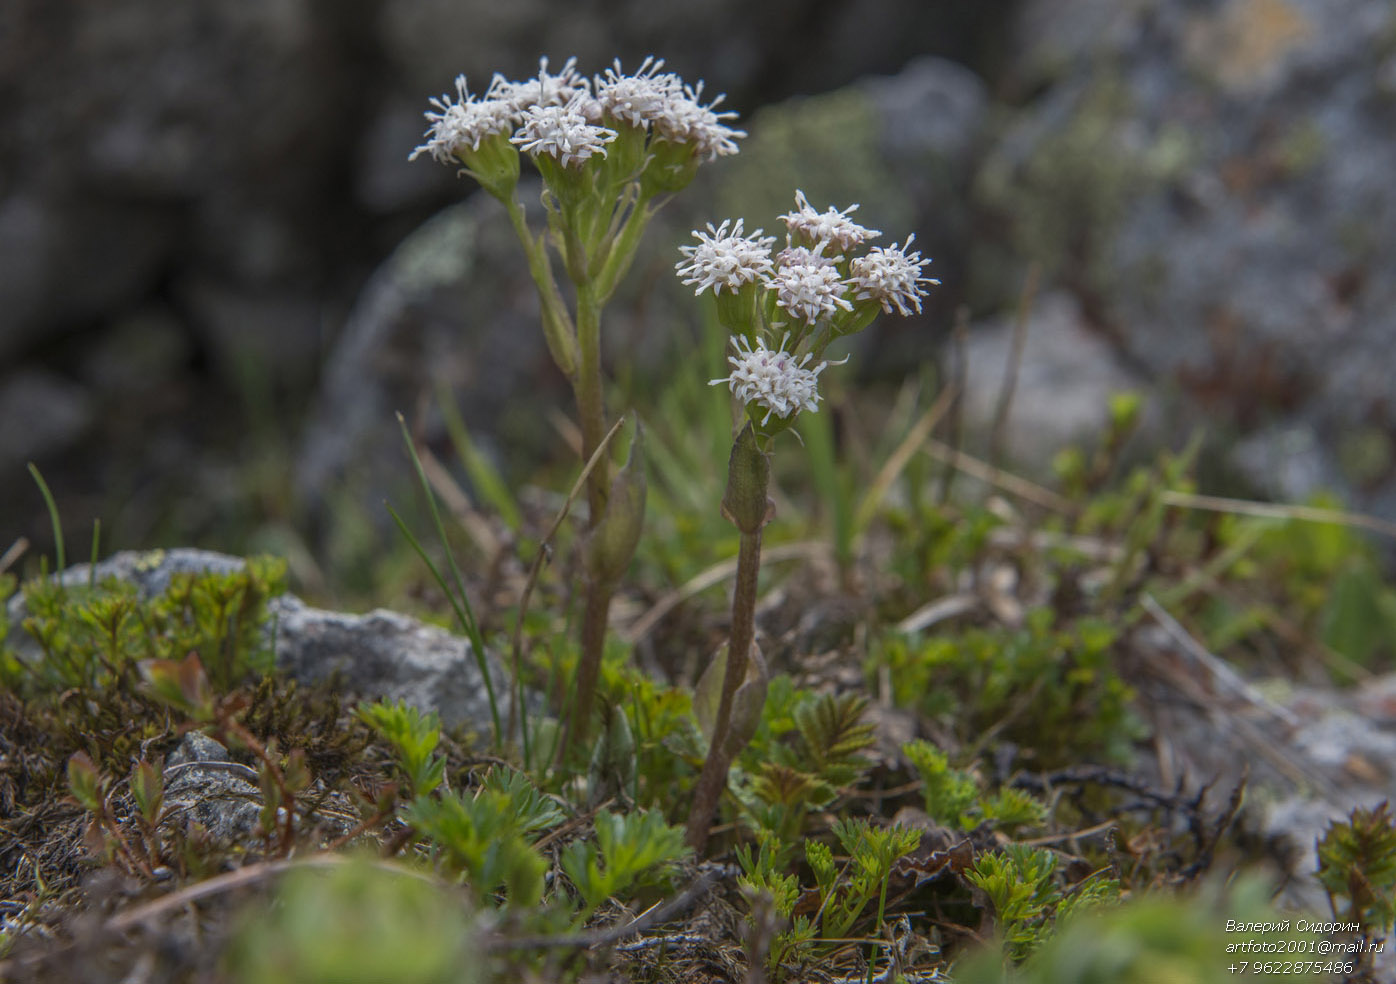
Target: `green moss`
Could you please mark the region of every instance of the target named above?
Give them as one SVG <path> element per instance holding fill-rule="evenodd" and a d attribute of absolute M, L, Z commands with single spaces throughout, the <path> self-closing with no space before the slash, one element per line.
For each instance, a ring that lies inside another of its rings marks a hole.
<path fill-rule="evenodd" d="M 1124 761 L 1134 740 L 1140 737 L 1143 729 L 1129 706 L 1134 693 L 1114 669 L 1114 652 L 1118 630 L 1103 621 L 1085 618 L 1058 626 L 1055 613 L 1046 608 L 1030 612 L 1022 628 L 990 627 L 920 637 L 886 636 L 876 649 L 872 665 L 889 667 L 896 701 L 952 728 L 968 744 L 990 733 L 1020 744 L 1034 759 L 1034 767 L 1047 768 L 1087 759 Z"/>
<path fill-rule="evenodd" d="M 135 680 L 139 660 L 180 658 L 197 651 L 215 687 L 224 692 L 251 675 L 270 672 L 275 658 L 265 626 L 267 600 L 285 591 L 286 565 L 281 559 L 251 558 L 240 571 L 176 572 L 163 595 L 143 599 L 135 584 L 112 577 L 96 585 L 67 585 L 54 578 L 38 578 L 23 585 L 27 616 L 22 623 L 24 631 L 37 645 L 41 655 L 36 659 L 21 659 L 12 652 L 1 666 L 5 683 L 30 696 L 69 690 L 106 691 Z M 147 558 L 151 570 L 161 563 L 158 551 Z"/>

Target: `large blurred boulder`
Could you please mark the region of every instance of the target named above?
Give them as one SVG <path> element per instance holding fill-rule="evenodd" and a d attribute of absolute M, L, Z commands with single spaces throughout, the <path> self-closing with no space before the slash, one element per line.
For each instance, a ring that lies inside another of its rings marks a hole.
<path fill-rule="evenodd" d="M 42 333 L 107 317 L 151 294 L 172 271 L 195 264 L 243 287 L 290 283 L 318 271 L 316 208 L 323 205 L 342 142 L 344 48 L 338 36 L 363 4 L 325 4 L 307 0 L 218 0 L 195 4 L 77 0 L 57 5 L 35 0 L 7 5 L 6 44 L 0 46 L 0 155 L 7 165 L 0 214 L 0 294 L 7 316 L 0 320 L 0 357 L 13 356 Z"/>
<path fill-rule="evenodd" d="M 1149 382 L 1124 364 L 1107 340 L 1087 326 L 1076 298 L 1064 291 L 1055 291 L 1037 299 L 1022 327 L 1022 350 L 1015 355 L 1016 318 L 1009 316 L 975 324 L 965 341 L 964 418 L 975 446 L 992 445 L 994 426 L 1004 388 L 1011 385 L 1011 396 L 1002 436 L 1003 450 L 1010 461 L 1046 473 L 1055 452 L 1070 444 L 1088 445 L 1108 427 L 1111 397 L 1124 392 L 1146 393 Z"/>
<path fill-rule="evenodd" d="M 1092 0 L 1033 0 L 1018 17 L 1016 89 L 1027 101 L 1010 119 L 980 174 L 978 199 L 998 214 L 1017 262 L 1034 258 L 1077 293 L 1096 328 L 1115 340 L 1139 369 L 1171 385 L 1191 420 L 1207 418 L 1251 436 L 1237 461 L 1274 494 L 1299 498 L 1319 483 L 1336 486 L 1373 511 L 1396 510 L 1396 401 L 1392 397 L 1392 346 L 1396 339 L 1396 125 L 1396 11 L 1387 0 L 1167 0 L 1123 5 Z M 1286 466 L 1297 432 L 1322 463 L 1319 468 Z M 982 277 L 1001 259 L 986 248 L 979 256 Z"/>

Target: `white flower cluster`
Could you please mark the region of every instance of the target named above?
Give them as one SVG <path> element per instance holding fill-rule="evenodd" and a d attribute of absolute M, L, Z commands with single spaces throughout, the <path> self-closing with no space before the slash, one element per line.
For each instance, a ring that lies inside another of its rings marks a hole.
<path fill-rule="evenodd" d="M 805 368 L 812 357 L 807 354 L 800 358 L 784 350 L 786 338 L 772 351 L 760 340 L 753 344 L 740 335 L 735 341 L 737 352 L 728 359 L 733 370 L 728 377 L 712 380 L 709 385 L 727 383 L 738 400 L 745 405 L 755 403 L 767 410 L 762 422 L 767 423 L 773 413 L 786 419 L 803 410 L 818 412 L 817 377 L 829 363 L 822 363 L 812 369 Z"/>
<path fill-rule="evenodd" d="M 724 287 L 735 292 L 748 282 L 775 291 L 775 304 L 800 322 L 811 325 L 853 310 L 856 301 L 873 301 L 889 314 L 894 308 L 903 316 L 920 311 L 926 285 L 938 285 L 941 281 L 924 276 L 924 268 L 932 261 L 911 250 L 914 234 L 902 245 L 872 248 L 865 254 L 849 258 L 847 254 L 881 234 L 854 223 L 849 216 L 858 206 L 819 212 L 812 208 L 803 192 L 796 192 L 797 210 L 782 216 L 790 232 L 786 247 L 772 260 L 773 237 L 760 237 L 760 229 L 750 237 L 742 235 L 743 220 L 725 220 L 715 229 L 710 222 L 707 233 L 694 231 L 700 245 L 679 247 L 686 258 L 675 266 L 684 284 L 696 285 L 695 294 L 710 288 L 720 296 Z"/>
<path fill-rule="evenodd" d="M 762 229 L 755 230 L 750 237 L 743 235 L 743 220 L 739 219 L 734 223 L 726 219 L 716 228 L 709 222 L 707 233 L 694 231 L 700 245 L 678 247 L 687 259 L 675 267 L 686 285 L 696 285 L 695 295 L 710 288 L 720 296 L 724 287 L 734 293 L 747 283 L 765 283 L 774 269 L 770 253 L 775 237 L 761 237 Z"/>
<path fill-rule="evenodd" d="M 524 110 L 522 122 L 518 130 L 510 140 L 524 152 L 531 154 L 546 154 L 556 158 L 565 167 L 576 161 L 584 161 L 596 153 L 605 154 L 605 145 L 617 138 L 616 130 L 590 125 L 582 111 L 576 98 L 563 105 L 536 105 Z"/>
<path fill-rule="evenodd" d="M 801 321 L 812 324 L 841 310 L 848 311 L 852 309 L 851 303 L 844 295 L 848 286 L 842 281 L 836 261 L 822 254 L 827 243 L 821 242 L 813 249 L 796 246 L 789 247 L 780 254 L 780 262 L 774 278 L 777 305 Z"/>
<path fill-rule="evenodd" d="M 921 301 L 925 291 L 918 286 L 923 283 L 939 286 L 940 280 L 921 276 L 922 269 L 931 260 L 922 260 L 920 252 L 909 249 L 915 237 L 912 233 L 902 246 L 874 247 L 866 255 L 854 258 L 851 264 L 851 281 L 857 289 L 855 298 L 859 300 L 871 299 L 879 303 L 885 313 L 891 313 L 894 306 L 902 317 L 910 315 L 909 305 L 917 314 L 921 312 Z"/>
<path fill-rule="evenodd" d="M 726 383 L 740 403 L 766 408 L 763 426 L 774 415 L 788 419 L 801 410 L 817 410 L 817 377 L 829 363 L 807 366 L 832 338 L 862 329 L 874 318 L 878 309 L 903 315 L 920 311 L 926 287 L 940 282 L 923 274 L 930 261 L 911 249 L 915 236 L 909 236 L 904 244 L 871 248 L 859 255 L 851 255 L 881 233 L 857 224 L 849 217 L 859 206 L 815 211 L 802 191 L 796 194 L 796 209 L 782 217 L 788 228 L 787 246 L 773 257 L 774 237 L 744 234 L 743 220 L 729 220 L 693 233 L 699 244 L 679 247 L 685 258 L 675 266 L 683 284 L 694 286 L 696 295 L 710 289 L 721 299 L 724 289 L 735 296 L 750 285 L 761 302 L 749 307 L 718 304 L 719 316 L 734 333 L 735 354 L 729 357 L 732 373 L 712 384 Z M 774 350 L 762 339 L 783 325 L 791 327 Z M 754 315 L 759 323 L 744 323 Z"/>
<path fill-rule="evenodd" d="M 860 207 L 857 203 L 843 210 L 838 210 L 831 206 L 825 213 L 819 213 L 810 205 L 803 191 L 796 191 L 797 210 L 786 214 L 782 218 L 792 236 L 798 236 L 812 245 L 827 243 L 838 253 L 845 253 L 881 235 L 879 231 L 867 229 L 852 221 L 848 216 Z"/>
<path fill-rule="evenodd" d="M 470 95 L 464 75 L 456 80 L 457 95 L 430 100 L 433 109 L 425 114 L 430 123 L 425 142 L 413 151 L 411 159 L 426 153 L 439 162 L 456 163 L 464 151 L 478 151 L 483 140 L 504 133 L 526 153 L 553 155 L 564 166 L 587 161 L 594 153 L 605 156 L 607 144 L 617 138 L 617 131 L 606 124 L 623 124 L 647 130 L 657 139 L 690 145 L 700 160 L 737 153 L 736 140 L 747 134 L 725 124 L 737 114 L 715 111 L 722 96 L 705 105 L 701 99 L 703 85 L 689 86 L 676 74 L 661 72 L 663 61 L 647 57 L 635 74 L 625 74 L 619 61 L 592 81 L 577 73 L 573 57 L 556 76 L 548 73 L 548 59 L 542 58 L 536 78 L 512 83 L 497 72 L 483 97 Z"/>

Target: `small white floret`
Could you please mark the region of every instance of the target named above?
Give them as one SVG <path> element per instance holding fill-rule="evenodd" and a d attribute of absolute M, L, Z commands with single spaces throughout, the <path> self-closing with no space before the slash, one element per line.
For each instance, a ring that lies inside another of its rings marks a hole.
<path fill-rule="evenodd" d="M 735 397 L 744 405 L 755 403 L 767 410 L 763 423 L 768 422 L 772 414 L 788 419 L 803 410 L 817 413 L 819 397 L 817 390 L 818 375 L 829 363 L 821 363 L 813 369 L 805 368 L 812 357 L 807 353 L 801 360 L 784 350 L 785 338 L 776 350 L 771 350 L 759 339 L 754 345 L 742 336 L 733 338 L 737 352 L 728 359 L 733 371 L 727 377 L 711 380 L 710 385 L 727 384 Z"/>
<path fill-rule="evenodd" d="M 615 130 L 590 124 L 585 113 L 585 102 L 587 97 L 579 95 L 566 105 L 543 105 L 525 111 L 522 122 L 517 132 L 511 139 L 523 152 L 535 155 L 545 154 L 554 157 L 565 167 L 581 163 L 599 152 L 604 158 L 606 145 L 617 138 Z"/>
<path fill-rule="evenodd" d="M 707 233 L 695 230 L 693 234 L 699 241 L 699 245 L 679 247 L 686 259 L 675 266 L 685 285 L 695 285 L 695 295 L 709 289 L 720 296 L 724 287 L 735 294 L 746 283 L 766 283 L 774 266 L 770 254 L 775 237 L 763 237 L 759 228 L 747 237 L 743 232 L 743 220 L 739 219 L 733 223 L 725 219 L 718 228 L 709 223 Z"/>
<path fill-rule="evenodd" d="M 921 301 L 926 293 L 921 284 L 940 285 L 940 280 L 923 276 L 923 268 L 932 261 L 921 257 L 920 252 L 909 249 L 915 238 L 912 233 L 903 245 L 872 248 L 867 255 L 853 259 L 850 270 L 850 279 L 856 290 L 855 298 L 859 300 L 874 300 L 881 304 L 884 313 L 890 313 L 894 308 L 903 316 L 921 312 Z"/>

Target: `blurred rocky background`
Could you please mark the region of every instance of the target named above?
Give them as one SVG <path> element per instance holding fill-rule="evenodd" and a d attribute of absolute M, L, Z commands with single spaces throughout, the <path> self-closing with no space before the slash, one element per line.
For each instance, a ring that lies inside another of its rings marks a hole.
<path fill-rule="evenodd" d="M 944 361 L 957 309 L 966 311 L 970 417 L 991 414 L 1024 284 L 1038 270 L 1009 435 L 1009 457 L 1029 470 L 1103 419 L 1110 392 L 1147 389 L 1156 436 L 1167 439 L 1206 423 L 1225 491 L 1298 499 L 1331 487 L 1356 508 L 1396 516 L 1396 9 L 1386 0 L 1005 0 L 647 4 L 458 0 L 66 0 L 11 0 L 0 9 L 0 551 L 23 533 L 44 551 L 47 520 L 24 463 L 36 461 L 58 495 L 72 544 L 100 516 L 108 547 L 190 544 L 239 552 L 267 548 L 303 558 L 302 572 L 332 567 L 377 535 L 383 495 L 406 474 L 392 412 L 397 409 L 438 437 L 437 394 L 451 391 L 480 443 L 509 472 L 558 451 L 546 407 L 566 407 L 566 389 L 541 347 L 530 283 L 501 210 L 447 168 L 406 156 L 420 140 L 426 101 L 463 72 L 481 89 L 495 70 L 517 79 L 574 53 L 587 73 L 653 53 L 738 111 L 751 134 L 739 156 L 714 163 L 649 233 L 650 250 L 611 310 L 610 342 L 642 367 L 660 365 L 672 336 L 695 331 L 699 316 L 671 275 L 676 246 L 695 224 L 741 214 L 772 232 L 800 186 L 816 204 L 862 202 L 859 219 L 900 238 L 912 230 L 944 283 L 922 317 L 869 332 L 858 362 L 873 380 Z"/>

